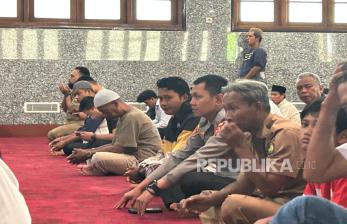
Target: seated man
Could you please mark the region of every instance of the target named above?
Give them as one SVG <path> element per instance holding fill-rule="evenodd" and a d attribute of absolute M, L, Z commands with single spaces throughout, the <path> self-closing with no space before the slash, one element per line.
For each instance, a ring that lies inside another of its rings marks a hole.
<path fill-rule="evenodd" d="M 311 72 L 305 72 L 298 75 L 296 82 L 297 95 L 299 96 L 300 100 L 304 102 L 306 104 L 308 104 L 321 97 L 322 96 L 323 86 L 320 79 L 318 75 Z"/>
<path fill-rule="evenodd" d="M 176 202 L 186 197 L 190 196 L 191 192 L 200 192 L 207 189 L 220 189 L 234 180 L 232 177 L 223 175 L 226 174 L 218 172 L 211 167 L 210 172 L 202 174 L 201 176 L 191 172 L 197 170 L 197 162 L 199 159 L 218 158 L 225 156 L 228 151 L 228 145 L 213 137 L 225 115 L 222 102 L 223 95 L 221 92 L 222 87 L 227 85 L 227 79 L 216 75 L 205 75 L 194 81 L 191 93 L 192 97 L 191 104 L 194 114 L 201 117 L 199 124 L 192 136 L 188 139 L 186 147 L 182 150 L 171 153 L 162 163 L 159 167 L 155 170 L 144 180 L 132 190 L 126 193 L 116 205 L 117 208 L 123 208 L 129 202 L 137 208 L 138 214 L 143 215 L 146 207 L 151 200 L 156 196 L 161 196 L 164 200 L 165 205 L 168 207 L 172 202 Z M 189 176 L 183 177 L 187 174 Z M 205 180 L 211 180 L 206 182 Z"/>
<path fill-rule="evenodd" d="M 156 156 L 148 158 L 140 163 L 138 167 L 128 170 L 125 175 L 129 176 L 130 180 L 134 182 L 138 182 L 142 180 L 161 164 L 166 154 L 180 150 L 184 148 L 188 139 L 199 122 L 199 118 L 194 116 L 192 109 L 189 103 L 190 99 L 190 90 L 188 85 L 181 77 L 168 77 L 157 80 L 157 84 L 160 102 L 161 106 L 166 114 L 172 115 L 167 127 L 165 128 L 164 137 L 162 141 L 161 151 Z"/>
<path fill-rule="evenodd" d="M 86 175 L 104 175 L 108 174 L 123 175 L 127 169 L 137 165 L 137 163 L 147 158 L 155 155 L 160 149 L 161 140 L 158 132 L 154 125 L 148 116 L 137 108 L 130 106 L 121 100 L 119 94 L 107 89 L 103 89 L 96 94 L 94 100 L 94 105 L 108 118 L 114 117 L 119 119 L 114 133 L 114 137 L 112 143 L 94 149 L 88 150 L 75 149 L 71 155 L 67 158 L 69 162 L 78 164 L 87 161 L 87 165 L 80 165 L 79 167 L 82 173 Z"/>
<path fill-rule="evenodd" d="M 92 77 L 88 76 L 82 76 L 77 80 L 80 81 L 87 81 L 89 82 L 91 86 L 93 91 L 96 93 L 100 91 L 100 90 L 104 88 L 96 81 Z"/>
<path fill-rule="evenodd" d="M 62 84 L 59 85 L 59 89 L 64 96 L 61 106 L 63 110 L 66 114 L 66 124 L 53 129 L 48 132 L 48 136 L 49 140 L 53 140 L 59 137 L 65 136 L 71 134 L 82 126 L 83 126 L 83 121 L 86 117 L 82 114 L 76 114 L 78 111 L 78 103 L 71 94 L 72 92 L 73 84 L 77 82 L 82 77 L 90 77 L 89 70 L 85 67 L 79 66 L 74 68 L 71 72 L 70 77 L 68 81 L 68 85 Z"/>
<path fill-rule="evenodd" d="M 54 140 L 49 144 L 51 151 L 55 154 L 60 155 L 61 153 L 60 151 L 68 144 L 80 139 L 80 136 L 77 136 L 76 133 L 72 133 L 72 134 L 64 136 L 57 138 Z M 92 98 L 95 94 L 92 90 L 90 83 L 86 81 L 79 81 L 74 84 L 73 90 L 73 94 L 77 102 L 80 103 L 82 99 L 88 96 L 92 96 Z M 80 132 L 95 132 L 104 119 L 105 118 L 96 118 L 89 116 L 84 120 L 84 125 L 80 128 L 77 130 Z M 77 113 L 81 113 L 85 114 L 83 112 L 79 112 Z"/>
<path fill-rule="evenodd" d="M 347 196 L 346 192 L 347 188 L 347 178 L 334 179 L 334 180 L 322 183 L 307 183 L 304 191 L 304 195 L 313 195 L 317 196 L 322 197 L 346 208 L 347 206 Z M 313 131 L 317 122 L 321 106 L 323 99 L 318 99 L 305 107 L 301 113 L 302 122 L 301 135 L 301 142 L 302 150 L 306 151 Z M 336 147 L 345 143 L 347 143 L 347 116 L 346 112 L 342 109 L 340 109 L 337 116 L 336 123 L 336 129 L 334 139 L 335 145 Z M 268 223 L 272 219 L 266 219 L 262 221 L 260 220 L 256 223 Z M 316 164 L 310 164 L 314 166 Z M 288 206 L 287 204 L 283 206 Z"/>
<path fill-rule="evenodd" d="M 297 109 L 291 102 L 287 101 L 286 96 L 286 88 L 283 86 L 277 85 L 273 85 L 271 91 L 271 99 L 279 108 L 284 118 L 285 118 L 294 122 L 297 122 L 299 125 L 300 123 L 300 115 L 298 110 Z"/>
<path fill-rule="evenodd" d="M 80 137 L 80 138 L 64 146 L 63 149 L 65 155 L 70 155 L 74 148 L 84 149 L 88 149 L 111 143 L 112 141 L 113 135 L 112 133 L 116 126 L 118 118 L 109 118 L 107 119 L 103 119 L 102 121 L 94 132 L 89 131 L 79 131 L 75 132 L 76 135 Z M 80 112 L 85 113 L 88 117 L 93 119 L 96 118 L 104 118 L 104 115 L 99 111 L 96 108 L 93 101 L 95 97 L 87 96 L 82 99 L 80 103 Z"/>
<path fill-rule="evenodd" d="M 147 105 L 149 109 L 146 113 L 151 118 L 158 129 L 161 136 L 163 138 L 165 130 L 171 117 L 171 115 L 167 114 L 166 113 L 162 108 L 160 104 L 160 99 L 159 101 L 158 97 L 154 91 L 150 90 L 145 90 L 139 94 L 137 98 L 137 102 L 143 102 Z M 154 112 L 154 116 L 153 118 L 153 114 Z"/>
<path fill-rule="evenodd" d="M 305 178 L 309 181 L 319 183 L 343 177 L 347 177 L 347 145 L 346 143 L 336 148 L 334 144 L 334 133 L 336 117 L 340 106 L 346 111 L 347 99 L 347 80 L 346 63 L 338 65 L 331 82 L 328 94 L 322 105 L 317 123 L 310 140 L 307 149 L 304 174 Z M 303 223 L 303 219 L 307 224 L 320 223 L 347 223 L 347 209 L 330 202 L 330 201 L 316 197 L 308 197 L 307 196 L 297 198 L 282 207 L 274 217 L 272 223 Z M 315 167 L 310 166 L 314 161 Z M 308 218 L 307 214 L 312 214 Z"/>
<path fill-rule="evenodd" d="M 298 164 L 302 163 L 304 158 L 299 145 L 299 126 L 295 123 L 269 113 L 270 109 L 267 87 L 263 83 L 249 80 L 241 80 L 230 85 L 225 91 L 223 102 L 226 113 L 226 122 L 221 132 L 221 136 L 240 160 L 242 172 L 236 181 L 219 191 L 196 195 L 182 201 L 178 206 L 193 212 L 202 212 L 213 206 L 217 207 L 221 206 L 221 215 L 216 208 L 217 216 L 212 211 L 213 216 L 208 215 L 204 218 L 214 220 L 211 222 L 221 222 L 220 218 L 226 223 L 253 223 L 257 220 L 274 214 L 280 206 L 294 197 L 302 194 L 305 183 L 302 178 L 302 171 Z"/>
<path fill-rule="evenodd" d="M 5 163 L 0 156 L 0 206 L 1 204 L 0 211 L 0 223 L 9 224 L 16 223 L 27 224 L 31 224 L 31 217 L 27 205 L 23 196 L 19 190 L 19 185 L 18 181 L 15 176 L 9 168 Z"/>

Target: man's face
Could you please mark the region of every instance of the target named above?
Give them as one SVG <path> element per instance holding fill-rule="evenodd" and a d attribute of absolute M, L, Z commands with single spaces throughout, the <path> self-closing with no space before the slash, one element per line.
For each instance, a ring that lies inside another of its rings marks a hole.
<path fill-rule="evenodd" d="M 317 99 L 321 96 L 322 86 L 318 84 L 314 78 L 309 76 L 305 77 L 304 77 L 299 80 L 296 85 L 297 91 L 297 93 L 300 99 L 301 100 L 305 103 L 308 104 L 312 102 L 316 99 Z"/>
<path fill-rule="evenodd" d="M 195 116 L 200 117 L 204 117 L 208 119 L 210 118 L 217 113 L 220 109 L 222 104 L 220 95 L 214 96 L 210 95 L 210 94 L 205 88 L 205 83 L 202 83 L 195 85 L 192 87 L 191 94 L 192 98 L 190 103 L 192 108 L 192 110 Z"/>
<path fill-rule="evenodd" d="M 258 40 L 257 39 L 254 34 L 254 32 L 247 32 L 246 36 L 247 38 L 248 45 L 251 47 L 254 47 L 256 44 Z"/>
<path fill-rule="evenodd" d="M 302 119 L 301 124 L 300 137 L 301 147 L 306 153 L 308 145 L 310 141 L 311 135 L 315 127 L 318 120 L 318 114 L 313 114 L 315 115 L 309 114 Z"/>
<path fill-rule="evenodd" d="M 158 97 L 160 101 L 160 105 L 164 112 L 169 115 L 173 115 L 177 113 L 183 103 L 187 100 L 187 96 L 185 95 L 180 96 L 179 94 L 172 90 L 169 90 L 165 88 L 159 88 L 158 91 Z"/>
<path fill-rule="evenodd" d="M 337 89 L 339 98 L 339 100 L 340 104 L 343 109 L 347 112 L 347 82 L 345 82 L 340 84 L 339 85 Z"/>
<path fill-rule="evenodd" d="M 284 94 L 280 94 L 280 93 L 276 91 L 272 91 L 271 94 L 271 100 L 277 105 L 281 103 L 285 97 L 285 96 Z"/>
<path fill-rule="evenodd" d="M 80 70 L 75 69 L 71 71 L 69 80 L 69 84 L 73 84 L 81 77 L 79 71 Z"/>
<path fill-rule="evenodd" d="M 156 104 L 157 100 L 157 98 L 152 97 L 150 98 L 145 100 L 144 103 L 150 108 L 154 108 Z"/>
<path fill-rule="evenodd" d="M 94 107 L 88 110 L 84 110 L 83 112 L 89 116 L 93 118 L 102 118 L 104 117 L 103 113 L 102 113 L 96 108 Z"/>
<path fill-rule="evenodd" d="M 88 96 L 92 96 L 96 95 L 90 90 L 84 89 L 78 89 L 74 90 L 74 95 L 78 103 L 79 102 L 85 97 Z"/>
<path fill-rule="evenodd" d="M 106 118 L 120 117 L 123 114 L 120 107 L 120 103 L 116 101 L 114 101 L 104 105 L 97 108 Z"/>
<path fill-rule="evenodd" d="M 232 122 L 236 123 L 242 131 L 248 131 L 252 132 L 253 126 L 256 122 L 257 117 L 256 115 L 258 111 L 254 103 L 250 105 L 241 98 L 240 94 L 232 91 L 225 94 L 224 93 L 223 101 L 224 107 L 226 111 L 226 118 L 227 122 Z"/>

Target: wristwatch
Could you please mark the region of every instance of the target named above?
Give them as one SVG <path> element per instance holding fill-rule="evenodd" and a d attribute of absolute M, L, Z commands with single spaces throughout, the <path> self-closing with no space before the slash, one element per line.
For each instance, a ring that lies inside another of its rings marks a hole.
<path fill-rule="evenodd" d="M 147 191 L 153 195 L 157 196 L 161 196 L 160 195 L 162 191 L 157 185 L 157 180 L 155 180 L 151 182 L 146 188 Z"/>

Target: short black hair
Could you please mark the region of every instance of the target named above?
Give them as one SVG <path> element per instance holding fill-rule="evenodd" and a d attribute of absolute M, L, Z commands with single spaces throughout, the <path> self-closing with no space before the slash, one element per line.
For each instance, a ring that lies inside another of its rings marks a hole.
<path fill-rule="evenodd" d="M 317 115 L 320 113 L 321 105 L 324 100 L 324 98 L 322 97 L 305 106 L 300 115 L 301 119 L 301 121 L 305 117 L 309 115 Z M 337 134 L 341 133 L 343 130 L 347 129 L 347 115 L 346 111 L 342 108 L 341 107 L 338 111 L 335 123 L 335 127 L 336 133 Z"/>
<path fill-rule="evenodd" d="M 208 74 L 200 77 L 193 82 L 194 85 L 199 85 L 197 84 L 203 83 L 205 84 L 205 88 L 210 94 L 211 95 L 216 95 L 222 92 L 222 87 L 227 86 L 228 82 L 225 78 L 217 75 L 212 74 Z"/>
<path fill-rule="evenodd" d="M 183 78 L 175 76 L 171 76 L 173 77 L 168 77 L 160 79 L 157 82 L 157 87 L 160 88 L 165 88 L 169 90 L 172 90 L 177 93 L 181 96 L 185 94 L 188 94 L 186 95 L 190 96 L 190 90 L 189 86 L 185 80 Z"/>
<path fill-rule="evenodd" d="M 86 97 L 85 97 L 80 101 L 79 110 L 81 112 L 92 109 L 95 107 L 94 104 L 94 97 L 88 96 Z"/>
<path fill-rule="evenodd" d="M 338 134 L 342 132 L 342 131 L 347 129 L 347 114 L 345 110 L 346 109 L 340 108 L 338 112 L 335 125 L 336 125 L 336 134 Z"/>
<path fill-rule="evenodd" d="M 141 103 L 142 102 L 151 98 L 158 98 L 156 93 L 152 90 L 148 90 L 150 89 L 146 90 L 140 93 L 137 97 L 137 102 Z"/>
<path fill-rule="evenodd" d="M 313 101 L 313 102 L 305 106 L 303 110 L 301 111 L 300 116 L 301 120 L 305 117 L 309 115 L 318 115 L 320 111 L 322 102 L 323 102 L 324 98 L 322 97 L 318 99 Z"/>
<path fill-rule="evenodd" d="M 90 70 L 89 72 L 88 68 L 82 66 L 78 66 L 74 68 L 79 71 L 81 77 L 82 76 L 90 76 Z"/>
<path fill-rule="evenodd" d="M 97 81 L 91 77 L 89 76 L 82 76 L 76 81 L 87 81 L 93 84 L 97 84 Z"/>

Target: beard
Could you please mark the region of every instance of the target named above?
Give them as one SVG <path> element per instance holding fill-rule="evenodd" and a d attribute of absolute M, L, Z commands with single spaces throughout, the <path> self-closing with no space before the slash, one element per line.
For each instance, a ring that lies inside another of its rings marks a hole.
<path fill-rule="evenodd" d="M 68 87 L 71 89 L 73 89 L 73 85 L 75 84 L 68 82 Z"/>

